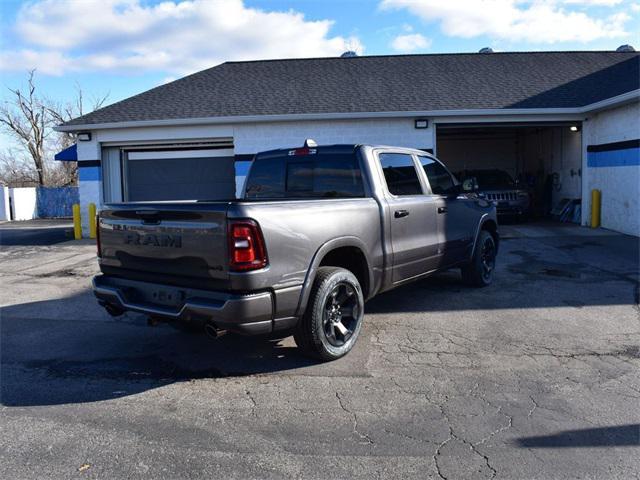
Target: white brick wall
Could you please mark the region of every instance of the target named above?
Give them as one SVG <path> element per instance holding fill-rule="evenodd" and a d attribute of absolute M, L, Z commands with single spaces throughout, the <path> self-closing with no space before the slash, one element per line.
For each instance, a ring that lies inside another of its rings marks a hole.
<path fill-rule="evenodd" d="M 100 145 L 106 142 L 113 144 L 132 142 L 150 142 L 172 140 L 202 140 L 220 138 L 234 138 L 235 154 L 250 154 L 269 149 L 302 145 L 305 138 L 313 138 L 320 144 L 351 143 L 363 143 L 382 144 L 420 148 L 433 148 L 433 130 L 431 121 L 428 129 L 414 129 L 414 118 L 400 119 L 372 119 L 254 123 L 231 125 L 203 125 L 195 126 L 114 129 L 94 131 L 92 140 L 88 142 L 78 142 L 78 160 L 95 160 L 100 158 Z"/>
<path fill-rule="evenodd" d="M 589 144 L 601 144 L 628 140 L 637 139 L 640 133 L 640 103 L 635 103 L 626 105 L 597 113 L 589 118 L 587 123 L 590 125 L 588 138 Z"/>
<path fill-rule="evenodd" d="M 236 154 L 249 154 L 264 150 L 289 147 L 302 145 L 306 138 L 312 138 L 320 144 L 360 143 L 381 144 L 419 148 L 433 148 L 433 133 L 431 121 L 428 129 L 414 129 L 414 119 L 376 119 L 284 122 L 239 124 L 234 127 L 234 142 Z"/>
<path fill-rule="evenodd" d="M 229 138 L 233 137 L 233 125 L 195 125 L 191 126 L 182 126 L 148 127 L 121 129 L 116 129 L 100 130 L 95 133 L 94 137 L 97 142 L 111 142 L 115 143 L 124 142 L 158 142 L 172 140 L 180 141 L 189 140 L 220 138 Z"/>
<path fill-rule="evenodd" d="M 393 119 L 372 119 L 309 121 L 190 126 L 117 129 L 94 131 L 91 142 L 78 142 L 78 156 L 80 160 L 95 160 L 100 158 L 100 146 L 107 142 L 114 144 L 130 142 L 150 142 L 172 140 L 203 140 L 217 138 L 233 138 L 236 154 L 252 154 L 262 150 L 302 145 L 305 138 L 313 138 L 320 144 L 351 143 L 363 143 L 382 144 L 420 148 L 434 148 L 434 123 L 432 118 L 427 129 L 414 129 L 414 118 L 397 118 Z M 589 223 L 590 207 L 590 192 L 593 187 L 603 189 L 603 226 L 619 231 L 640 235 L 638 196 L 639 175 L 638 167 L 586 168 L 586 145 L 640 138 L 640 107 L 638 103 L 593 114 L 584 124 L 583 131 L 583 184 L 583 223 Z M 81 181 L 80 193 L 83 212 L 90 201 L 99 203 L 101 196 L 99 183 L 83 186 Z M 477 122 L 492 120 L 484 117 L 462 119 Z M 455 121 L 455 118 L 439 118 L 439 122 Z M 514 120 L 530 120 L 522 116 Z"/>
<path fill-rule="evenodd" d="M 601 225 L 605 228 L 633 235 L 640 236 L 640 166 L 624 166 L 591 168 L 586 166 L 587 151 L 585 146 L 610 143 L 640 138 L 640 102 L 612 109 L 603 111 L 590 117 L 584 124 L 585 145 L 584 158 L 584 169 L 587 173 L 584 178 L 583 189 L 583 224 L 590 224 L 591 193 L 592 189 L 598 189 L 602 191 Z"/>

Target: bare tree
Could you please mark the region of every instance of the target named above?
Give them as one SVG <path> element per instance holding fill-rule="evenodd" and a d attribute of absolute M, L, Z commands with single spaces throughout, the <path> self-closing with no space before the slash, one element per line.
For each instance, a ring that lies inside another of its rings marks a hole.
<path fill-rule="evenodd" d="M 25 93 L 19 89 L 9 89 L 13 96 L 12 101 L 5 101 L 0 108 L 0 123 L 6 132 L 25 148 L 33 164 L 37 177 L 38 185 L 45 185 L 45 162 L 46 158 L 45 145 L 50 125 L 46 108 L 37 97 L 34 76 L 35 71 L 31 70 L 28 75 L 28 87 Z"/>
<path fill-rule="evenodd" d="M 45 107 L 54 125 L 58 125 L 87 113 L 84 93 L 80 85 L 76 83 L 75 88 L 75 94 L 72 100 L 66 103 L 61 103 L 50 100 L 45 101 Z M 58 186 L 72 185 L 77 183 L 77 163 L 73 162 L 59 162 L 49 176 L 49 183 Z M 56 132 L 56 149 L 61 150 L 69 147 L 76 142 L 76 135 L 69 132 Z M 96 110 L 102 107 L 109 97 L 109 93 L 99 96 L 92 97 L 90 101 L 90 112 Z"/>
<path fill-rule="evenodd" d="M 72 100 L 66 103 L 61 103 L 48 100 L 45 103 L 45 107 L 53 123 L 57 125 L 83 115 L 87 112 L 96 110 L 102 107 L 109 97 L 109 93 L 102 95 L 92 97 L 90 100 L 89 111 L 86 110 L 85 99 L 84 93 L 80 85 L 76 82 L 75 89 L 75 94 Z M 66 148 L 76 142 L 75 135 L 69 132 L 58 132 L 59 138 L 59 148 Z"/>
<path fill-rule="evenodd" d="M 28 81 L 26 90 L 16 89 L 9 89 L 12 95 L 11 100 L 5 101 L 0 108 L 0 127 L 22 147 L 19 151 L 13 150 L 0 153 L 0 181 L 14 186 L 64 186 L 77 184 L 77 164 L 73 162 L 53 162 L 53 153 L 68 147 L 75 143 L 75 135 L 67 132 L 54 132 L 53 127 L 86 113 L 84 94 L 80 86 L 76 83 L 75 94 L 71 100 L 65 103 L 38 96 L 35 79 L 35 69 L 28 72 Z M 91 98 L 90 111 L 100 108 L 106 101 L 109 94 Z"/>
<path fill-rule="evenodd" d="M 38 176 L 30 160 L 11 149 L 6 149 L 0 153 L 0 184 L 15 187 L 30 187 L 38 185 Z"/>

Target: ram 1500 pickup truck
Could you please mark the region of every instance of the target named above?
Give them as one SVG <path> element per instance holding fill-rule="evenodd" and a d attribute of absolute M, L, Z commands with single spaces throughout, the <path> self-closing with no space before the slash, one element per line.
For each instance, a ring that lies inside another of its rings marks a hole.
<path fill-rule="evenodd" d="M 460 184 L 438 159 L 424 151 L 404 148 L 364 145 L 318 146 L 308 139 L 302 147 L 256 153 L 240 200 L 127 203 L 107 205 L 98 215 L 98 252 L 101 274 L 93 279 L 94 294 L 112 316 L 129 311 L 140 312 L 152 318 L 204 329 L 214 336 L 225 330 L 246 334 L 293 333 L 297 345 L 308 354 L 325 361 L 339 358 L 351 350 L 361 330 L 366 301 L 375 295 L 445 269 L 460 268 L 464 282 L 481 288 L 492 281 L 499 241 L 495 205 L 475 194 L 473 178 Z"/>

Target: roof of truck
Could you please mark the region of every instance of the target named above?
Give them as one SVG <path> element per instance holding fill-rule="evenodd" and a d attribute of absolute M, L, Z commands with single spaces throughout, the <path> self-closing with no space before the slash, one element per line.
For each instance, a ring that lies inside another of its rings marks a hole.
<path fill-rule="evenodd" d="M 64 126 L 188 119 L 224 118 L 279 115 L 379 112 L 405 112 L 489 109 L 567 108 L 584 106 L 636 90 L 640 88 L 640 52 L 588 51 L 566 52 L 531 52 L 370 56 L 227 62 L 155 88 L 66 122 Z"/>

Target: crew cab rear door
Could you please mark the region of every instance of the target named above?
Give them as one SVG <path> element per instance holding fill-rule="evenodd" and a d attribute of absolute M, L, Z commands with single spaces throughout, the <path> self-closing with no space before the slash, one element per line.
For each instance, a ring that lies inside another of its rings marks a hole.
<path fill-rule="evenodd" d="M 425 194 L 416 169 L 416 162 L 411 154 L 388 151 L 381 151 L 377 154 L 387 191 L 386 196 L 391 235 L 391 243 L 393 255 L 392 266 L 392 282 L 397 283 L 438 268 L 439 262 L 438 242 L 435 199 Z"/>

